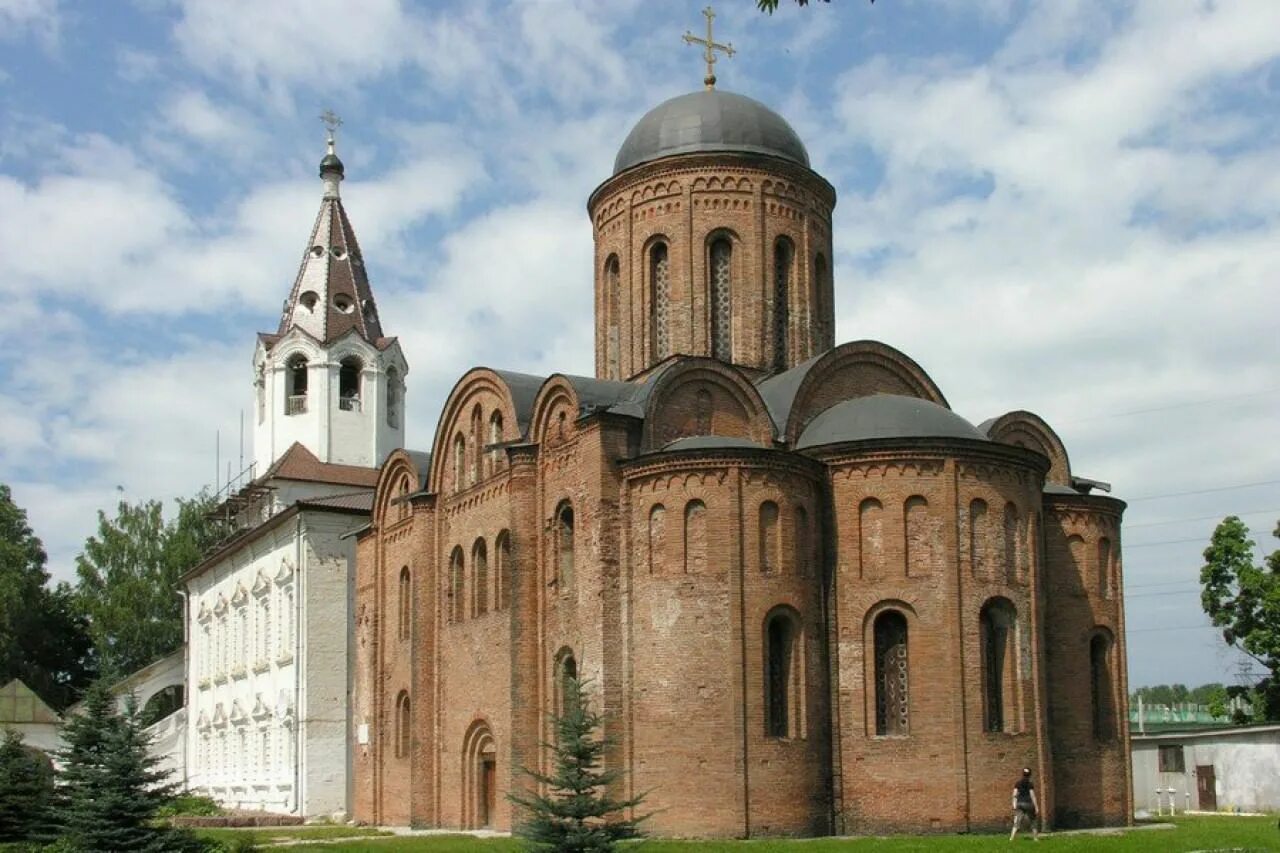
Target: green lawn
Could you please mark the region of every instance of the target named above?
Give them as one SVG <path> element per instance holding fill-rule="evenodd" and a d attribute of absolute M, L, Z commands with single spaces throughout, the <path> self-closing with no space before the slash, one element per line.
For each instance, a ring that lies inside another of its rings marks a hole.
<path fill-rule="evenodd" d="M 360 838 L 377 837 L 391 834 L 371 827 L 358 827 L 341 825 L 329 826 L 315 826 L 269 827 L 246 829 L 239 829 L 204 828 L 193 830 L 202 838 L 224 842 L 229 842 L 247 837 L 252 839 L 253 843 L 260 845 L 270 845 L 278 841 Z M 332 848 L 326 846 L 320 849 L 327 850 Z"/>
<path fill-rule="evenodd" d="M 1158 851 L 1162 853 L 1188 853 L 1192 851 L 1280 851 L 1280 834 L 1274 817 L 1258 818 L 1208 817 L 1177 818 L 1175 829 L 1144 829 L 1113 835 L 1066 835 L 1046 837 L 1032 849 L 1048 853 L 1130 851 Z M 821 839 L 797 841 L 733 841 L 683 842 L 649 840 L 623 848 L 638 853 L 713 853 L 718 850 L 733 853 L 773 853 L 780 850 L 796 853 L 827 853 L 831 851 L 921 851 L 925 853 L 1002 850 L 1010 848 L 1006 836 L 987 835 L 947 836 L 838 839 Z M 519 842 L 508 839 L 479 840 L 466 835 L 353 840 L 319 847 L 323 851 L 418 851 L 433 853 L 473 851 L 492 853 L 520 850 Z M 1018 846 L 1034 844 L 1029 837 Z"/>

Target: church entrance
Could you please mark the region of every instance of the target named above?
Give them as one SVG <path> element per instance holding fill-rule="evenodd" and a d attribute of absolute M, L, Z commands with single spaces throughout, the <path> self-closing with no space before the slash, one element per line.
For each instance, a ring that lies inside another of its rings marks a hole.
<path fill-rule="evenodd" d="M 498 798 L 496 760 L 497 752 L 495 743 L 488 725 L 480 719 L 472 724 L 464 741 L 462 756 L 462 783 L 461 826 L 468 829 L 490 828 L 496 823 Z"/>

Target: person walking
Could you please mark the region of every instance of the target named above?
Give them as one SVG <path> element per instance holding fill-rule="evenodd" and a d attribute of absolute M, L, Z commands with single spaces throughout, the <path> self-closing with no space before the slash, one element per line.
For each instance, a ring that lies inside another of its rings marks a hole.
<path fill-rule="evenodd" d="M 1011 843 L 1015 839 L 1025 817 L 1033 833 L 1033 837 L 1038 841 L 1039 835 L 1037 819 L 1038 805 L 1030 768 L 1023 768 L 1021 776 L 1016 782 L 1012 793 L 1013 823 L 1010 839 Z"/>

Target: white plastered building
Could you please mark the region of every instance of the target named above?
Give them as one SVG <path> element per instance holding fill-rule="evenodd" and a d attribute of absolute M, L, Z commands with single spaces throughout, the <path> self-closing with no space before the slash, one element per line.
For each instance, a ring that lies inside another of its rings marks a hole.
<path fill-rule="evenodd" d="M 229 538 L 183 577 L 187 625 L 185 766 L 187 788 L 209 794 L 228 807 L 315 816 L 347 811 L 349 799 L 349 661 L 354 541 L 347 535 L 367 522 L 380 463 L 403 443 L 404 359 L 396 338 L 384 337 L 362 255 L 338 192 L 344 169 L 331 140 L 320 170 L 325 192 L 302 262 L 276 332 L 259 335 L 254 354 L 254 464 L 218 508 L 234 529 Z"/>

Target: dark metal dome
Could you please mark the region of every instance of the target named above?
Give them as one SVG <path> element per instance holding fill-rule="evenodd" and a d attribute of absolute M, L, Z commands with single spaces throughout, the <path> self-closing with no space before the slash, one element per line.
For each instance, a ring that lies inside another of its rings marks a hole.
<path fill-rule="evenodd" d="M 615 175 L 631 167 L 670 155 L 704 152 L 744 152 L 778 157 L 809 167 L 809 156 L 799 136 L 781 116 L 760 102 L 738 94 L 713 89 L 689 93 L 669 100 L 652 109 L 632 129 L 617 154 L 614 170 Z"/>
<path fill-rule="evenodd" d="M 843 401 L 820 413 L 806 426 L 797 443 L 798 449 L 858 440 L 901 438 L 957 438 L 987 441 L 986 437 L 967 421 L 947 408 L 927 400 L 897 395 L 877 394 Z"/>
<path fill-rule="evenodd" d="M 328 172 L 335 172 L 340 175 L 344 175 L 344 166 L 341 160 L 334 153 L 330 152 L 323 157 L 320 163 L 319 172 L 322 177 Z"/>

